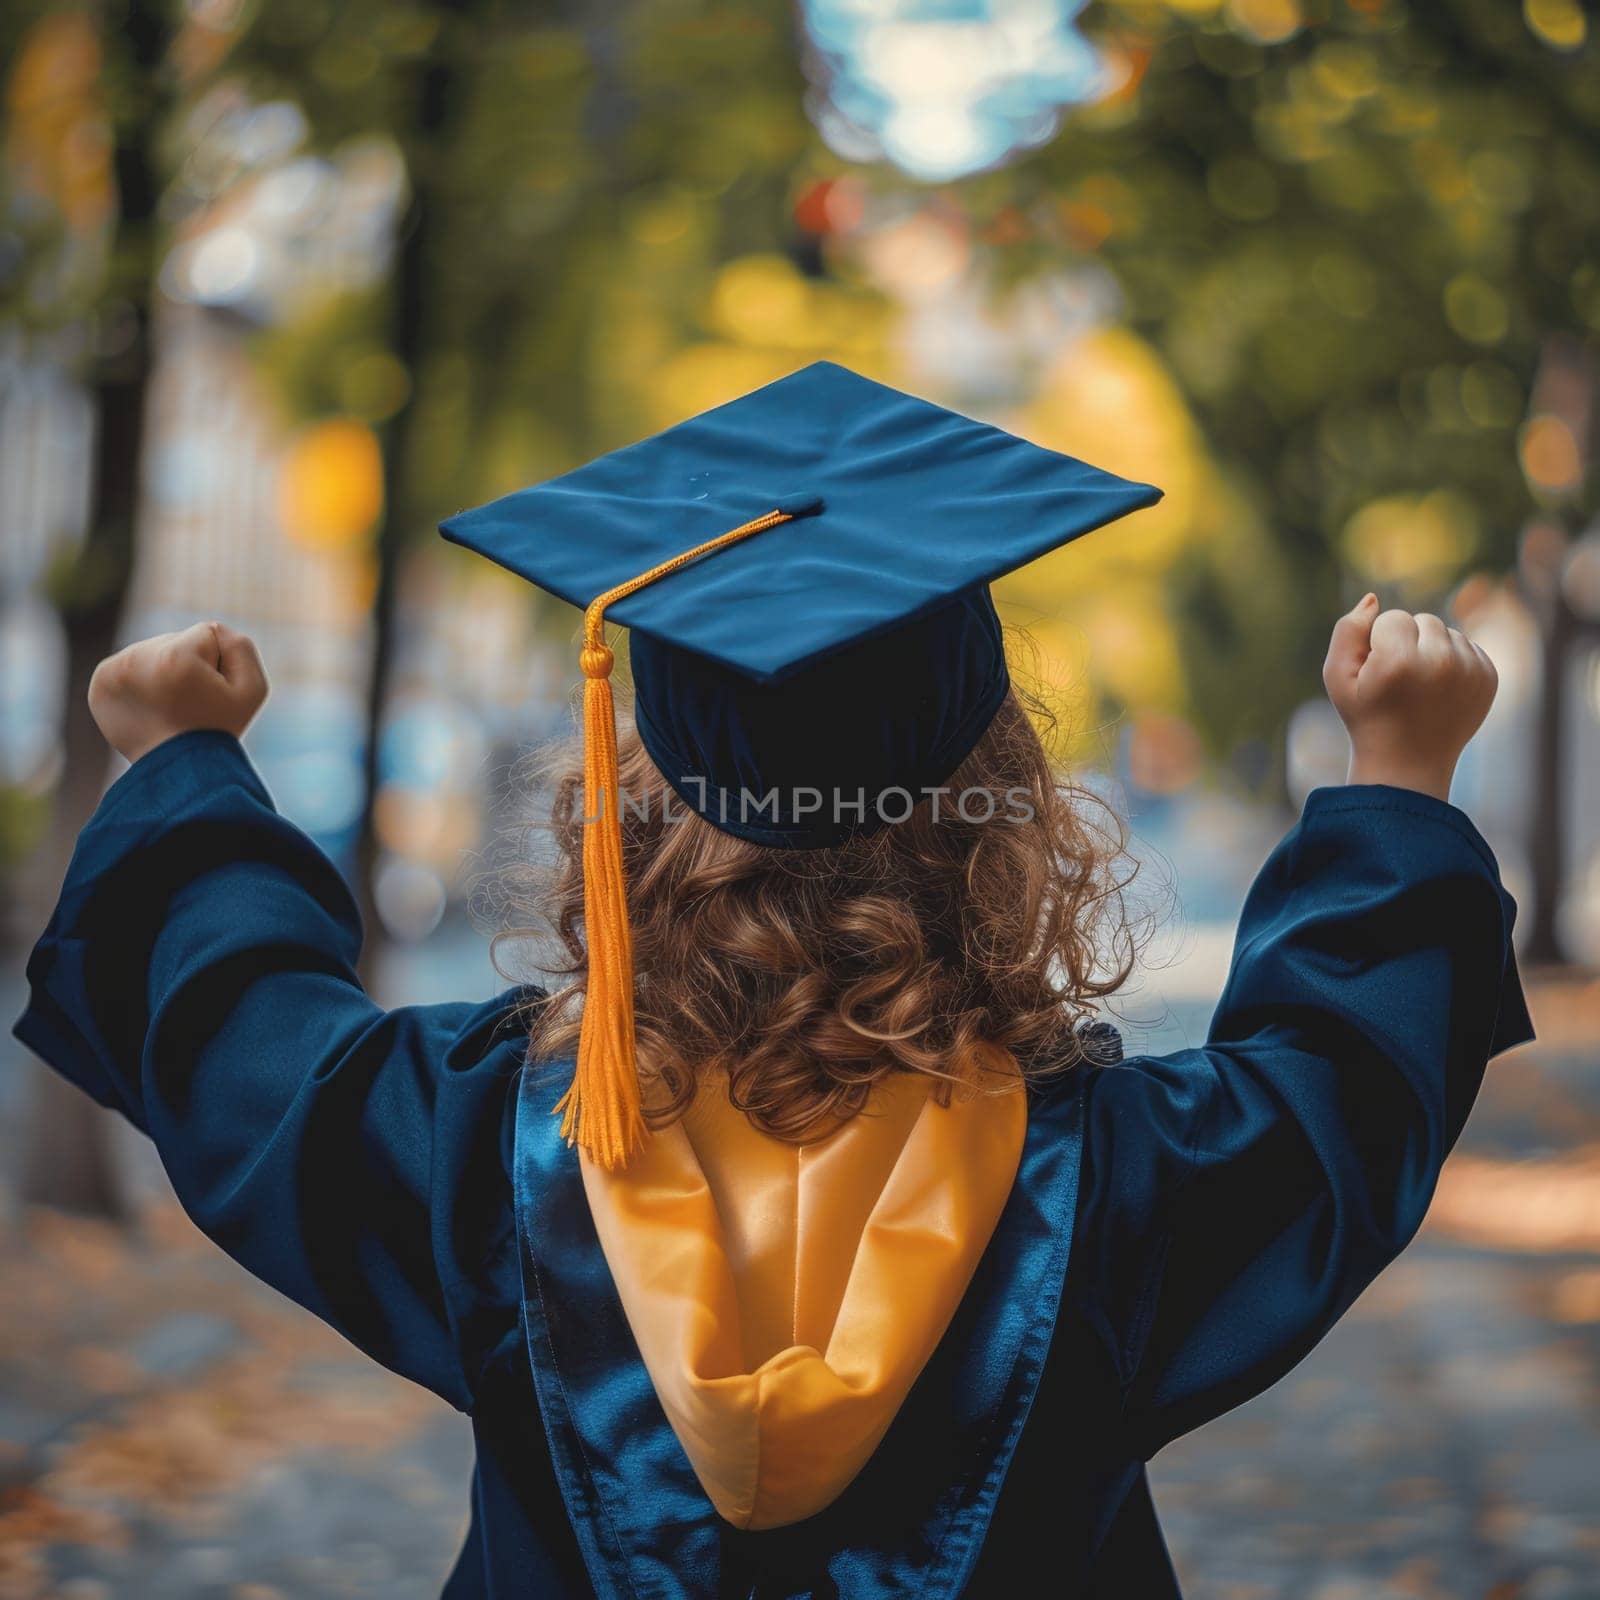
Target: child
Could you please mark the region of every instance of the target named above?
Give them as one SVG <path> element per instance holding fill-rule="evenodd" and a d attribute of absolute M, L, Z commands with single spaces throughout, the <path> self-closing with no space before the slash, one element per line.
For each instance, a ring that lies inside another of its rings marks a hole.
<path fill-rule="evenodd" d="M 478 1449 L 470 1535 L 445 1592 L 459 1596 L 990 1596 L 1037 1592 L 1129 1598 L 1176 1594 L 1143 1465 L 1166 1442 L 1267 1387 L 1298 1361 L 1413 1235 L 1492 1055 L 1531 1036 L 1509 940 L 1514 912 L 1483 839 L 1447 798 L 1456 759 L 1491 704 L 1496 676 L 1483 652 L 1435 618 L 1362 603 L 1335 625 L 1324 681 L 1351 734 L 1350 784 L 1316 791 L 1249 893 L 1228 982 L 1203 1048 L 1123 1062 L 1106 1025 L 1077 1026 L 1125 972 L 1110 845 L 1056 780 L 1008 681 L 988 578 L 1153 499 L 1155 494 L 832 367 L 815 367 L 560 480 L 451 521 L 446 532 L 588 608 L 584 760 L 556 806 L 565 867 L 551 906 L 574 980 L 554 997 L 524 988 L 485 1003 L 380 1010 L 353 974 L 361 934 L 346 885 L 305 837 L 278 816 L 237 741 L 267 693 L 251 642 L 215 623 L 134 645 L 102 665 L 90 697 L 105 735 L 131 762 L 82 836 L 56 913 L 29 966 L 34 997 L 17 1033 L 52 1064 L 152 1135 L 188 1212 L 225 1250 L 384 1362 L 471 1413 Z M 613 605 L 634 628 L 635 730 L 615 736 L 602 623 Z"/>

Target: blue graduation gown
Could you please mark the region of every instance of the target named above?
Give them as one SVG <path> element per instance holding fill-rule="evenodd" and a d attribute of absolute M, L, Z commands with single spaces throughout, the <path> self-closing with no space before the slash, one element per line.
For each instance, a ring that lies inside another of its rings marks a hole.
<path fill-rule="evenodd" d="M 28 966 L 32 997 L 16 1033 L 49 1063 L 151 1135 L 188 1213 L 224 1250 L 379 1360 L 471 1414 L 478 1449 L 469 1537 L 445 1592 L 453 1596 L 981 1596 L 1027 1592 L 1045 1570 L 1072 1596 L 1176 1595 L 1143 1465 L 1166 1442 L 1260 1391 L 1297 1363 L 1414 1233 L 1493 1054 L 1532 1036 L 1509 941 L 1514 913 L 1486 844 L 1458 809 L 1381 785 L 1319 790 L 1263 868 L 1246 902 L 1227 986 L 1204 1047 L 1070 1074 L 1034 1098 L 1020 1173 L 998 1228 L 950 1328 L 871 1462 L 832 1507 L 795 1528 L 741 1534 L 715 1517 L 655 1399 L 598 1246 L 573 1159 L 557 1138 L 545 1068 L 524 1070 L 526 989 L 478 1005 L 378 1008 L 356 980 L 359 920 L 344 881 L 308 839 L 280 816 L 236 740 L 204 731 L 165 742 L 116 781 L 80 839 L 55 913 Z"/>

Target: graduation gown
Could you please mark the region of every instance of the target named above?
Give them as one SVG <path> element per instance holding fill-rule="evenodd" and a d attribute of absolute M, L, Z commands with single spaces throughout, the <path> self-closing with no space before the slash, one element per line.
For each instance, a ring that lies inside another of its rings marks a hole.
<path fill-rule="evenodd" d="M 358 914 L 338 871 L 275 807 L 241 747 L 227 734 L 196 731 L 165 742 L 117 779 L 81 836 L 54 915 L 27 968 L 32 994 L 17 1035 L 58 1070 L 153 1138 L 185 1210 L 225 1251 L 381 1362 L 470 1414 L 477 1444 L 470 1534 L 445 1591 L 450 1596 L 984 1596 L 1036 1591 L 1041 1572 L 1063 1596 L 1176 1595 L 1143 1465 L 1163 1444 L 1264 1389 L 1300 1360 L 1417 1229 L 1490 1057 L 1532 1036 L 1511 948 L 1513 908 L 1486 843 L 1459 809 L 1415 793 L 1375 785 L 1317 790 L 1250 890 L 1226 987 L 1203 1047 L 1071 1072 L 1031 1098 L 1018 1174 L 968 1288 L 926 1366 L 858 1477 L 823 1511 L 789 1527 L 743 1533 L 717 1517 L 668 1423 L 625 1319 L 572 1154 L 559 1141 L 547 1081 L 524 1067 L 526 989 L 483 1003 L 380 1009 L 357 982 Z"/>

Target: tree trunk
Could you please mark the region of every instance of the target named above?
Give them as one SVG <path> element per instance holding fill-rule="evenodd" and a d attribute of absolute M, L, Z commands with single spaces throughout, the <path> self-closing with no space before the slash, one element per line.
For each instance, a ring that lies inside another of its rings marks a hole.
<path fill-rule="evenodd" d="M 31 862 L 22 903 L 34 907 L 34 932 L 41 926 L 61 881 L 77 834 L 97 806 L 108 768 L 109 752 L 87 709 L 87 687 L 95 667 L 113 648 L 129 580 L 150 358 L 147 308 L 130 312 L 134 326 L 116 357 L 99 376 L 92 521 L 63 600 L 62 614 L 68 642 L 68 677 L 64 724 L 64 763 L 46 843 Z M 101 1216 L 124 1216 L 110 1136 L 113 1115 L 39 1065 L 35 1070 L 19 1190 L 24 1203 L 48 1204 Z"/>
<path fill-rule="evenodd" d="M 1588 515 L 1575 484 L 1559 506 L 1525 529 L 1518 558 L 1522 584 L 1538 626 L 1540 645 L 1539 692 L 1533 754 L 1533 796 L 1530 819 L 1529 856 L 1534 902 L 1525 953 L 1530 962 L 1561 963 L 1567 955 L 1560 929 L 1560 903 L 1568 868 L 1566 745 L 1570 707 L 1569 678 L 1578 645 L 1595 634 L 1595 623 L 1578 615 L 1567 591 L 1565 569 L 1573 540 L 1581 535 Z M 1546 339 L 1530 400 L 1529 416 L 1547 415 L 1561 420 L 1577 443 L 1580 459 L 1579 485 L 1587 474 L 1595 416 L 1595 373 L 1592 352 L 1585 342 L 1559 333 Z"/>
<path fill-rule="evenodd" d="M 416 412 L 415 385 L 418 365 L 426 346 L 424 330 L 429 306 L 427 278 L 431 254 L 431 232 L 437 221 L 439 207 L 434 195 L 435 145 L 442 140 L 452 108 L 455 75 L 449 62 L 435 57 L 421 69 L 416 90 L 416 115 L 407 158 L 410 200 L 398 232 L 392 294 L 391 349 L 413 382 L 412 394 L 388 424 L 383 438 L 384 492 L 382 519 L 375 546 L 378 566 L 373 609 L 373 649 L 367 699 L 363 813 L 355 856 L 356 889 L 365 935 L 361 957 L 362 978 L 371 989 L 382 927 L 376 910 L 375 879 L 381 851 L 375 828 L 375 810 L 381 777 L 379 744 L 395 641 L 395 609 L 401 558 L 412 531 L 413 509 L 408 500 L 406 471 L 410 432 Z"/>
<path fill-rule="evenodd" d="M 1573 618 L 1556 578 L 1546 594 L 1535 597 L 1534 608 L 1538 623 L 1540 648 L 1538 697 L 1534 737 L 1533 793 L 1530 814 L 1529 862 L 1533 903 L 1524 956 L 1532 964 L 1560 964 L 1566 959 L 1559 923 L 1560 900 L 1566 872 L 1566 806 L 1563 752 L 1567 704 L 1566 691 Z"/>
<path fill-rule="evenodd" d="M 118 37 L 133 84 L 134 114 L 117 124 L 113 163 L 118 192 L 118 218 L 97 339 L 95 381 L 97 412 L 89 522 L 83 544 L 63 585 L 60 605 L 68 642 L 68 678 L 64 731 L 64 763 L 47 841 L 30 866 L 23 904 L 35 906 L 40 927 L 65 871 L 75 837 L 98 803 L 108 766 L 108 751 L 87 710 L 86 691 L 93 669 L 113 649 L 131 573 L 144 447 L 147 390 L 152 365 L 150 298 L 159 258 L 157 240 L 159 188 L 152 154 L 169 104 L 164 74 L 169 36 L 164 7 L 147 0 L 133 0 L 122 18 Z M 19 1184 L 19 1198 L 103 1216 L 122 1217 L 126 1210 L 110 1138 L 112 1115 L 41 1066 L 36 1069 Z"/>

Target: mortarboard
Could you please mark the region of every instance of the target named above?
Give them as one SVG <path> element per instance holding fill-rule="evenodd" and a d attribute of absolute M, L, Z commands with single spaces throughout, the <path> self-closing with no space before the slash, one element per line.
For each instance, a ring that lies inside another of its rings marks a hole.
<path fill-rule="evenodd" d="M 644 1134 L 634 1053 L 631 941 L 626 912 L 607 619 L 631 628 L 636 727 L 648 753 L 687 805 L 714 825 L 764 846 L 817 849 L 900 818 L 872 802 L 890 791 L 913 798 L 953 774 L 997 712 L 1010 682 L 988 582 L 1161 496 L 1158 492 L 823 361 L 564 475 L 447 519 L 442 534 L 584 610 L 586 818 L 583 862 L 589 971 L 576 1075 L 561 1103 L 564 1133 L 607 1168 L 624 1164 Z"/>

